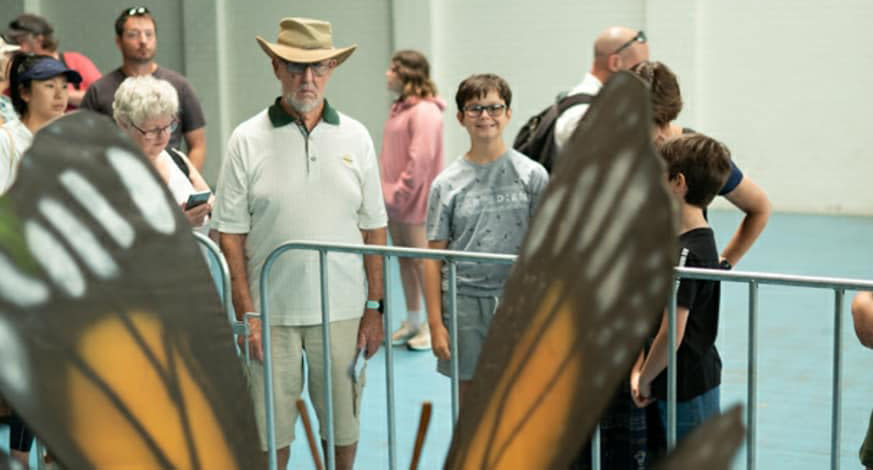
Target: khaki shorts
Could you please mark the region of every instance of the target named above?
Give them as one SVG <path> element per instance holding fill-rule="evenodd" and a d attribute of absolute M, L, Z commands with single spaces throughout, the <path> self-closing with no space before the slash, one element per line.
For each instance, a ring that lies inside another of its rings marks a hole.
<path fill-rule="evenodd" d="M 324 396 L 324 368 L 321 325 L 299 327 L 293 326 L 271 326 L 271 333 L 275 411 L 275 432 L 277 448 L 287 447 L 295 439 L 294 430 L 297 417 L 296 400 L 300 398 L 304 383 L 303 372 L 304 350 L 307 362 L 310 399 L 314 406 L 318 423 L 325 423 L 327 412 Z M 338 447 L 356 443 L 359 438 L 359 416 L 362 390 L 365 382 L 365 372 L 361 373 L 360 378 L 356 384 L 348 374 L 349 366 L 356 353 L 359 318 L 330 323 L 335 443 Z M 252 360 L 247 370 L 250 390 L 253 398 L 262 449 L 267 451 L 264 399 L 263 366 L 261 362 Z M 319 425 L 321 438 L 327 441 L 327 425 Z"/>

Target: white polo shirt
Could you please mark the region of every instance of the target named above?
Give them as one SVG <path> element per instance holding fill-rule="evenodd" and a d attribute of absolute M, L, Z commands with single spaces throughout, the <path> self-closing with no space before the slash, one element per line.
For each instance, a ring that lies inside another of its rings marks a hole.
<path fill-rule="evenodd" d="M 587 111 L 590 105 L 586 103 L 568 107 L 558 118 L 555 122 L 554 132 L 553 132 L 557 150 L 560 151 L 564 145 L 570 138 L 584 115 Z M 600 91 L 603 85 L 598 78 L 588 72 L 583 80 L 570 91 L 567 96 L 582 93 L 596 96 Z"/>
<path fill-rule="evenodd" d="M 289 240 L 305 240 L 362 244 L 363 240 L 360 229 L 376 229 L 388 225 L 381 189 L 378 164 L 371 137 L 361 123 L 335 110 L 325 101 L 323 117 L 308 135 L 303 125 L 275 104 L 239 125 L 231 136 L 216 191 L 213 228 L 226 233 L 247 234 L 245 249 L 249 285 L 256 310 L 261 310 L 259 287 L 261 270 L 266 257 L 279 245 Z M 310 325 L 322 323 L 318 252 L 291 250 L 280 256 L 271 268 L 268 291 L 270 321 L 275 325 Z M 359 318 L 363 313 L 367 290 L 362 256 L 353 254 L 330 253 L 328 257 L 328 275 L 331 321 Z"/>
<path fill-rule="evenodd" d="M 15 180 L 18 166 L 24 153 L 31 145 L 34 137 L 30 130 L 19 120 L 16 119 L 5 123 L 0 130 L 0 194 L 5 193 Z"/>

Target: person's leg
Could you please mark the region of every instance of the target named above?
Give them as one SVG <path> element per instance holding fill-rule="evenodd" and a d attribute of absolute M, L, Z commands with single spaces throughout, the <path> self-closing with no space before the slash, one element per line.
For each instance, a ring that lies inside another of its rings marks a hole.
<path fill-rule="evenodd" d="M 29 468 L 29 460 L 30 452 L 34 437 L 31 431 L 26 426 L 17 413 L 13 411 L 9 419 L 10 429 L 9 444 L 10 452 L 10 456 L 23 465 L 24 468 Z"/>
<path fill-rule="evenodd" d="M 298 328 L 285 326 L 272 326 L 271 331 L 273 365 L 275 434 L 277 446 L 277 463 L 279 469 L 286 469 L 290 456 L 290 444 L 294 439 L 294 427 L 297 417 L 296 400 L 301 396 L 303 384 L 302 341 Z M 256 421 L 263 451 L 267 451 L 266 436 L 266 413 L 264 402 L 263 363 L 253 360 L 246 370 L 255 410 Z"/>
<path fill-rule="evenodd" d="M 859 457 L 862 465 L 864 465 L 867 470 L 873 470 L 873 411 L 871 414 L 867 432 L 859 452 Z"/>
<path fill-rule="evenodd" d="M 420 322 L 420 297 L 421 293 L 419 275 L 415 265 L 418 260 L 409 258 L 397 257 L 407 313 L 406 318 L 398 329 L 392 333 L 392 344 L 404 344 L 419 332 Z M 410 247 L 410 241 L 407 237 L 406 225 L 389 219 L 388 227 L 393 246 Z"/>
<path fill-rule="evenodd" d="M 420 300 L 424 287 L 424 267 L 422 259 L 407 259 L 412 265 L 410 272 L 415 276 L 415 304 L 410 303 L 410 288 L 404 285 L 407 298 L 408 322 L 413 322 L 419 325 L 418 331 L 407 343 L 411 350 L 425 351 L 431 349 L 431 339 L 425 309 L 417 307 L 422 305 Z M 406 246 L 413 248 L 427 248 L 426 230 L 424 224 L 405 224 L 402 228 L 405 232 Z"/>
<path fill-rule="evenodd" d="M 366 381 L 366 368 L 355 381 L 348 373 L 348 368 L 357 353 L 357 335 L 359 319 L 332 322 L 330 326 L 331 350 L 331 371 L 334 418 L 335 458 L 337 470 L 352 470 L 355 457 L 360 425 L 359 421 L 362 392 Z M 307 360 L 310 398 L 315 409 L 323 446 L 327 446 L 327 405 L 324 394 L 324 356 L 321 326 L 305 327 L 303 342 Z"/>
<path fill-rule="evenodd" d="M 677 423 L 676 436 L 677 442 L 704 422 L 707 418 L 718 413 L 720 406 L 720 387 L 716 387 L 703 394 L 686 401 L 677 402 L 676 415 L 676 425 Z M 659 400 L 658 405 L 661 412 L 662 423 L 666 430 L 666 406 L 667 402 Z"/>

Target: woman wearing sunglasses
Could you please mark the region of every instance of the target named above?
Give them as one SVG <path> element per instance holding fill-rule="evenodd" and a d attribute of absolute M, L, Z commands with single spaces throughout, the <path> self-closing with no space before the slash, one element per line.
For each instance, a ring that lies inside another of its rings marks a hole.
<path fill-rule="evenodd" d="M 68 104 L 67 83 L 78 83 L 82 80 L 80 74 L 68 68 L 61 62 L 51 57 L 27 54 L 19 54 L 13 58 L 9 67 L 9 85 L 12 104 L 21 119 L 8 122 L 0 129 L 0 194 L 5 193 L 14 180 L 18 166 L 25 151 L 30 147 L 34 134 L 47 123 L 63 114 Z"/>
<path fill-rule="evenodd" d="M 113 106 L 113 116 L 116 122 L 142 150 L 144 154 L 160 175 L 193 227 L 205 227 L 214 197 L 210 196 L 208 202 L 191 207 L 186 207 L 191 194 L 210 190 L 209 187 L 197 169 L 184 154 L 167 146 L 171 135 L 178 125 L 176 117 L 179 105 L 177 92 L 169 82 L 147 75 L 126 78 L 115 92 Z"/>

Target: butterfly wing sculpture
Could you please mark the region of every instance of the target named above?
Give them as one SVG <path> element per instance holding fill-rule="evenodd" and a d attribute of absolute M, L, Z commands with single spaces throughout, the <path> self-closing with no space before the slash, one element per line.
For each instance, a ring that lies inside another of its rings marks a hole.
<path fill-rule="evenodd" d="M 66 468 L 230 469 L 266 468 L 266 461 L 259 449 L 251 400 L 233 347 L 232 336 L 201 254 L 191 235 L 191 229 L 156 172 L 132 143 L 107 119 L 86 111 L 65 116 L 39 131 L 21 163 L 16 184 L 0 201 L 0 357 L 0 391 Z"/>
<path fill-rule="evenodd" d="M 534 218 L 487 336 L 470 391 L 465 399 L 444 468 L 452 470 L 513 469 L 566 469 L 591 432 L 622 378 L 626 378 L 648 335 L 653 331 L 667 302 L 676 255 L 676 219 L 664 181 L 664 168 L 651 143 L 651 118 L 647 91 L 642 83 L 629 73 L 618 73 L 606 84 L 560 157 Z"/>

